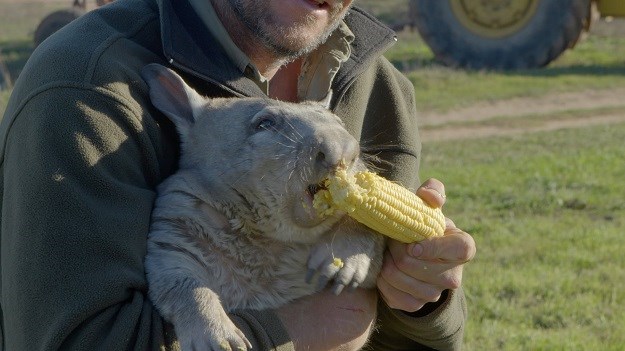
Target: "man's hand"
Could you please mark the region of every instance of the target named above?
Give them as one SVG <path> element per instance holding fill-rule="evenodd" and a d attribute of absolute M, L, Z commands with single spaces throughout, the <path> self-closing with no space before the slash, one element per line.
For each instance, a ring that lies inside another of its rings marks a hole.
<path fill-rule="evenodd" d="M 428 302 L 435 302 L 439 300 L 444 290 L 461 287 L 463 265 L 474 257 L 476 250 L 475 242 L 469 234 L 457 228 L 451 219 L 447 219 L 444 236 L 427 239 L 418 243 L 406 244 L 393 240 L 389 240 L 381 273 L 377 281 L 377 285 L 382 297 L 389 307 L 410 312 L 414 312 L 420 309 Z M 445 194 L 444 185 L 436 179 L 429 179 L 417 190 L 417 194 L 430 205 L 436 207 L 442 207 L 445 202 Z"/>

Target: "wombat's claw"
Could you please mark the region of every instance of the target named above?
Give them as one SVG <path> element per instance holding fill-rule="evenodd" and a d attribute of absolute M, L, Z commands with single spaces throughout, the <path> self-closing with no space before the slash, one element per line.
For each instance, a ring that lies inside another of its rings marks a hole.
<path fill-rule="evenodd" d="M 247 351 L 252 349 L 252 346 L 250 342 L 245 338 L 242 340 L 245 342 L 246 346 L 238 345 L 237 346 L 230 344 L 232 343 L 226 340 L 222 340 L 219 344 L 219 350 L 222 351 Z"/>
<path fill-rule="evenodd" d="M 306 273 L 305 282 L 309 284 L 313 284 L 314 279 L 318 274 L 318 280 L 317 278 L 316 286 L 317 290 L 320 290 L 324 288 L 332 278 L 319 273 L 317 269 L 309 268 Z"/>
<path fill-rule="evenodd" d="M 337 283 L 333 286 L 333 290 L 332 291 L 334 295 L 338 295 L 342 292 L 345 287 L 345 285 L 343 284 Z"/>
<path fill-rule="evenodd" d="M 247 338 L 243 332 L 241 330 L 237 329 L 236 331 L 237 333 L 241 338 L 245 344 L 245 346 L 237 346 L 236 350 L 239 351 L 245 351 L 250 350 L 253 348 L 251 343 Z"/>
<path fill-rule="evenodd" d="M 230 330 L 224 327 L 223 331 L 224 335 L 220 336 L 216 336 L 213 340 L 211 350 L 220 351 L 247 351 L 252 349 L 252 345 L 243 332 L 237 328 Z"/>
<path fill-rule="evenodd" d="M 226 340 L 222 340 L 219 344 L 220 350 L 223 351 L 231 351 L 230 345 L 229 344 Z"/>

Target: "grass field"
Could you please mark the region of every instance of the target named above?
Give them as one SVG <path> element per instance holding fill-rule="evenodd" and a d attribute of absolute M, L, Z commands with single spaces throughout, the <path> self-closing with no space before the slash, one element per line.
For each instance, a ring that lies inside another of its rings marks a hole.
<path fill-rule="evenodd" d="M 478 254 L 466 270 L 464 283 L 470 307 L 470 316 L 466 337 L 466 350 L 623 350 L 625 343 L 625 293 L 622 288 L 625 277 L 625 242 L 622 238 L 625 214 L 625 166 L 625 149 L 622 143 L 625 137 L 625 124 L 526 135 L 512 138 L 492 138 L 456 143 L 429 143 L 424 146 L 423 177 L 437 177 L 447 184 L 448 199 L 445 211 L 461 227 L 472 233 L 478 245 Z"/>
<path fill-rule="evenodd" d="M 622 237 L 625 218 L 625 146 L 625 123 L 483 139 L 424 143 L 421 179 L 436 177 L 447 183 L 448 201 L 444 211 L 462 228 L 473 234 L 478 245 L 478 255 L 466 268 L 464 285 L 469 303 L 470 314 L 465 341 L 465 350 L 625 350 L 625 296 L 623 285 L 625 278 L 625 241 Z M 485 102 L 517 97 L 532 97 L 562 92 L 592 90 L 601 91 L 625 86 L 625 25 L 600 22 L 586 39 L 545 69 L 503 73 L 455 70 L 440 66 L 415 32 L 401 32 L 397 43 L 387 55 L 415 84 L 420 111 L 446 111 Z M 0 0 L 0 48 L 15 78 L 32 49 L 32 32 L 41 18 L 52 10 L 69 6 L 69 1 L 36 2 Z M 9 92 L 0 92 L 0 115 L 4 109 Z M 514 123 L 532 123 L 536 117 L 518 118 Z M 405 0 L 388 1 L 388 6 L 400 8 Z M 563 118 L 556 113 L 540 115 L 540 119 Z M 380 8 L 380 2 L 362 0 L 364 4 Z M 609 113 L 625 113 L 617 107 Z M 592 115 L 594 110 L 585 110 L 582 115 Z M 594 112 L 605 113 L 600 106 Z"/>
<path fill-rule="evenodd" d="M 490 101 L 522 96 L 531 97 L 549 93 L 573 91 L 587 89 L 607 89 L 625 86 L 625 29 L 620 30 L 620 36 L 606 34 L 611 27 L 609 23 L 599 22 L 592 33 L 572 50 L 568 51 L 546 68 L 505 72 L 471 71 L 455 70 L 438 65 L 429 49 L 420 39 L 417 33 L 410 31 L 399 32 L 398 43 L 386 55 L 395 65 L 404 70 L 417 89 L 417 102 L 422 109 L 442 111 L 470 105 L 482 101 Z"/>

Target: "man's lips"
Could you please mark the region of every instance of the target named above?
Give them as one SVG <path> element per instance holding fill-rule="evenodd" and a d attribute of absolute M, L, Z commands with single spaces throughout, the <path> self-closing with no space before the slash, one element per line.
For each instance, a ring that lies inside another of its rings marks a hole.
<path fill-rule="evenodd" d="M 303 0 L 306 2 L 315 7 L 319 9 L 326 9 L 330 7 L 330 4 L 327 2 L 323 0 Z"/>

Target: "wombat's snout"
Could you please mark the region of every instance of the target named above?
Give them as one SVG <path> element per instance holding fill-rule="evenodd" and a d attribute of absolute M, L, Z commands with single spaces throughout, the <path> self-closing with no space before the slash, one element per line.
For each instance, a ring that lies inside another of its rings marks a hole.
<path fill-rule="evenodd" d="M 355 162 L 359 155 L 359 146 L 355 139 L 349 134 L 345 133 L 346 135 L 337 136 L 333 134 L 332 138 L 324 138 L 320 140 L 315 151 L 315 166 L 318 171 L 324 173 L 335 170 L 339 165 L 343 165 L 349 167 Z"/>

